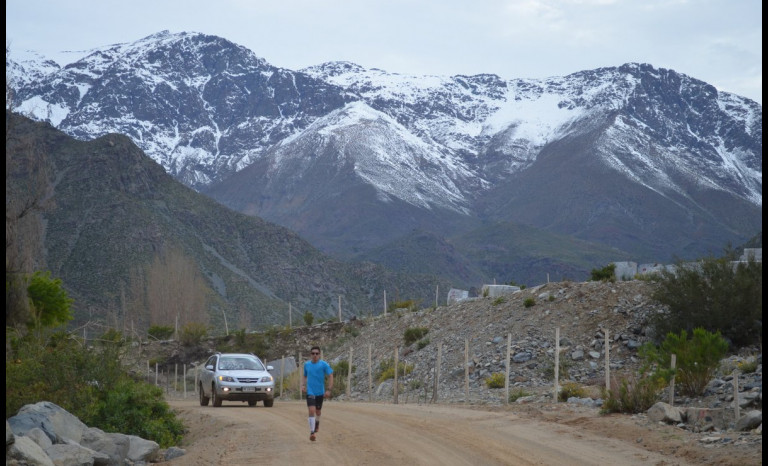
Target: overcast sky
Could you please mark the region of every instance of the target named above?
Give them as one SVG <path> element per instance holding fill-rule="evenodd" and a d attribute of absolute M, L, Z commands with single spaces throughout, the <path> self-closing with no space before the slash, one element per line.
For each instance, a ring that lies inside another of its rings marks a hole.
<path fill-rule="evenodd" d="M 443 75 L 493 73 L 506 79 L 560 76 L 581 70 L 639 62 L 670 69 L 710 83 L 720 89 L 762 102 L 762 8 L 760 0 L 333 0 L 73 0 L 6 0 L 6 41 L 12 52 L 32 49 L 57 60 L 63 50 L 84 50 L 117 43 L 131 42 L 163 30 L 198 32 L 220 36 L 246 47 L 275 66 L 296 70 L 328 61 L 347 60 L 365 67 L 412 75 Z"/>

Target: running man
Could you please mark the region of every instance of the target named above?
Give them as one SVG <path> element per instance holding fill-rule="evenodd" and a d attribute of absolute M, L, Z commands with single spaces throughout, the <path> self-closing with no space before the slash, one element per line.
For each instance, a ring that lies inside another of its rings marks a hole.
<path fill-rule="evenodd" d="M 333 387 L 333 371 L 328 363 L 320 359 L 320 348 L 317 346 L 313 346 L 310 351 L 311 359 L 304 364 L 303 377 L 303 382 L 300 390 L 307 393 L 306 397 L 308 409 L 308 416 L 310 431 L 310 440 L 315 441 L 319 426 L 322 406 L 325 396 L 330 398 Z M 326 375 L 328 379 L 328 388 L 325 387 Z"/>

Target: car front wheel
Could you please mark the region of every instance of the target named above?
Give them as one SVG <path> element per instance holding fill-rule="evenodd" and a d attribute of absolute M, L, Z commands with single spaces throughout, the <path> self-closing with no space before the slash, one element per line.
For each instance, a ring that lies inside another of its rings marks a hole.
<path fill-rule="evenodd" d="M 220 407 L 222 404 L 222 400 L 217 394 L 215 385 L 213 385 L 212 388 L 212 394 L 211 394 L 214 408 L 215 407 Z"/>
<path fill-rule="evenodd" d="M 209 402 L 209 397 L 205 396 L 202 384 L 199 384 L 199 401 L 201 406 L 208 406 Z"/>
<path fill-rule="evenodd" d="M 274 399 L 265 399 L 263 402 L 264 406 L 267 407 L 273 407 L 274 401 Z"/>

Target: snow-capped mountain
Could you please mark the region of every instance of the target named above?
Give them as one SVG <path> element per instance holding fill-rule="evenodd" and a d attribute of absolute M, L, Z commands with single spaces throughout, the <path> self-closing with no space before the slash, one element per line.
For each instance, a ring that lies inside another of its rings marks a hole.
<path fill-rule="evenodd" d="M 44 70 L 33 61 L 12 65 L 14 70 L 21 70 L 17 92 L 18 111 L 51 123 L 76 138 L 89 139 L 113 132 L 126 134 L 176 178 L 193 187 L 204 186 L 250 164 L 267 148 L 305 127 L 316 118 L 342 105 L 348 100 L 343 90 L 303 74 L 273 67 L 244 48 L 218 37 L 189 33 L 173 34 L 162 32 L 128 44 L 120 44 L 90 51 L 82 58 L 54 71 Z"/>
<path fill-rule="evenodd" d="M 715 251 L 729 241 L 739 243 L 762 229 L 762 106 L 748 99 L 716 90 L 713 86 L 682 74 L 644 64 L 628 64 L 545 79 L 506 79 L 493 75 L 459 76 L 408 76 L 337 61 L 295 71 L 272 66 L 249 50 L 218 37 L 194 33 L 161 33 L 134 42 L 93 50 L 61 69 L 43 61 L 7 62 L 7 69 L 20 76 L 15 82 L 19 110 L 44 120 L 78 138 L 88 139 L 112 132 L 124 133 L 176 178 L 234 208 L 286 225 L 327 250 L 349 256 L 387 243 L 417 228 L 438 231 L 445 236 L 467 231 L 487 221 L 516 221 L 602 243 L 655 260 L 667 260 L 670 254 L 700 254 Z"/>

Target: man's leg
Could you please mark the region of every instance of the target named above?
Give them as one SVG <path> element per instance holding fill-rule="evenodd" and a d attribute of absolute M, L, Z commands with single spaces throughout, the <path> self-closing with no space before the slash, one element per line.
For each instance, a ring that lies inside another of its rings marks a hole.
<path fill-rule="evenodd" d="M 308 419 L 310 431 L 310 440 L 315 441 L 316 416 L 315 397 L 311 395 L 307 395 Z"/>
<path fill-rule="evenodd" d="M 324 397 L 323 396 L 319 396 L 315 398 L 315 425 L 314 429 L 315 433 L 317 433 L 319 428 L 319 424 Z"/>

